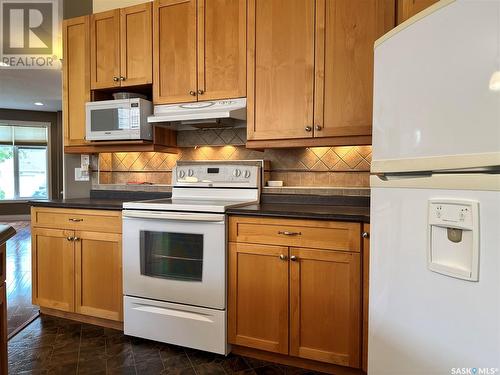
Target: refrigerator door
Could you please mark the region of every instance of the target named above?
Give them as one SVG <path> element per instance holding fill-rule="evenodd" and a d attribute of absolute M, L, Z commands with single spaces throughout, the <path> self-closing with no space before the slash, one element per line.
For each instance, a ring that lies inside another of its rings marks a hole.
<path fill-rule="evenodd" d="M 386 181 L 380 181 L 372 184 L 371 208 L 371 234 L 368 373 L 374 375 L 460 374 L 457 369 L 469 369 L 469 373 L 498 374 L 500 364 L 500 176 L 469 175 L 465 176 L 443 176 Z M 444 275 L 429 269 L 428 258 L 430 200 L 439 201 L 463 201 L 478 202 L 479 238 L 479 262 L 478 281 L 468 281 Z M 467 179 L 468 190 L 457 187 Z M 485 367 L 495 372 L 478 372 Z M 480 180 L 475 187 L 473 180 Z"/>
<path fill-rule="evenodd" d="M 483 0 L 479 1 L 461 0 L 452 1 L 444 0 L 432 6 L 425 17 L 415 17 L 399 26 L 376 42 L 374 76 L 373 160 L 372 172 L 396 172 L 467 168 L 500 165 L 500 92 L 489 91 L 489 81 L 493 71 L 498 70 L 500 21 L 499 16 L 500 0 Z"/>

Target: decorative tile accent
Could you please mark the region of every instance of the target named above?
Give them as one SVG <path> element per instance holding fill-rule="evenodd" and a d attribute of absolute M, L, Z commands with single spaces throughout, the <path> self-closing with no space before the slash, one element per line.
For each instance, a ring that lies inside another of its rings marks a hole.
<path fill-rule="evenodd" d="M 104 184 L 124 184 L 132 182 L 148 182 L 158 184 L 171 184 L 171 170 L 178 160 L 241 160 L 262 159 L 270 161 L 269 179 L 284 181 L 285 186 L 308 187 L 369 187 L 369 173 L 372 153 L 371 146 L 319 147 L 299 149 L 270 149 L 263 151 L 250 150 L 242 146 L 226 145 L 218 146 L 183 147 L 178 154 L 167 154 L 151 152 L 143 153 L 111 153 L 99 155 L 99 183 Z M 213 130 L 209 137 L 205 131 L 192 131 L 179 133 L 204 133 L 196 136 L 202 136 L 206 139 L 216 137 L 223 139 L 229 139 L 234 134 L 229 134 L 227 130 Z M 95 185 L 98 178 L 93 178 Z"/>

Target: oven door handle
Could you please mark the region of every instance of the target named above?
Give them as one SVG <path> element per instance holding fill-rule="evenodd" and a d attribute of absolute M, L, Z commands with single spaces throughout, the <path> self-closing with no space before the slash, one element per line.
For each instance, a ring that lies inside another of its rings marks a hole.
<path fill-rule="evenodd" d="M 162 220 L 174 220 L 206 222 L 210 222 L 225 223 L 225 214 L 196 213 L 174 212 L 161 212 L 149 211 L 127 210 L 122 210 L 122 216 L 124 219 L 129 218 L 149 219 Z"/>

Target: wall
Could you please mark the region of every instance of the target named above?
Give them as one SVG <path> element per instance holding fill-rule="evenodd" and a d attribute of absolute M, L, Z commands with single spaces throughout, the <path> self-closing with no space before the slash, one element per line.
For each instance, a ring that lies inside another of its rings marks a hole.
<path fill-rule="evenodd" d="M 177 160 L 238 160 L 261 159 L 270 161 L 269 178 L 273 180 L 284 180 L 285 186 L 302 187 L 352 187 L 365 188 L 369 186 L 369 174 L 371 159 L 371 146 L 325 147 L 319 147 L 299 149 L 271 149 L 263 151 L 249 150 L 242 146 L 218 146 L 183 147 L 178 154 L 148 153 L 114 153 L 100 154 L 99 161 L 99 184 L 126 184 L 132 182 L 140 183 L 145 182 L 157 184 L 171 184 L 171 172 Z M 94 175 L 94 185 L 98 180 Z"/>
<path fill-rule="evenodd" d="M 18 110 L 0 109 L 0 120 L 46 122 L 51 122 L 51 128 L 50 138 L 51 146 L 51 193 L 53 199 L 58 199 L 62 190 L 62 119 L 61 112 L 26 111 Z M 29 214 L 29 206 L 25 203 L 0 203 L 0 215 L 8 215 Z"/>
<path fill-rule="evenodd" d="M 104 11 L 112 9 L 121 8 L 146 2 L 148 2 L 144 0 L 93 0 L 93 12 L 95 13 Z"/>

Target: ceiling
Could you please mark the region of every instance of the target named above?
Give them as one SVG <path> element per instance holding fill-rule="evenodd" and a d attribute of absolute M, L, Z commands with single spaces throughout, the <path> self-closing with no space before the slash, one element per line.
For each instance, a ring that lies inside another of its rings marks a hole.
<path fill-rule="evenodd" d="M 0 69 L 0 108 L 7 109 L 14 109 L 44 111 L 62 111 L 62 75 L 60 70 L 38 69 Z M 43 106 L 37 106 L 33 104 L 36 102 L 40 102 L 44 104 Z"/>

